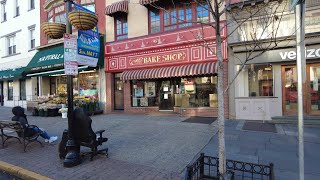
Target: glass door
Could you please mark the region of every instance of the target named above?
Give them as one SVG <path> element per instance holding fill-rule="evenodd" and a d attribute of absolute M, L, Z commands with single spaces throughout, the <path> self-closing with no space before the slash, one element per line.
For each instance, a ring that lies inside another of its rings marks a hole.
<path fill-rule="evenodd" d="M 283 105 L 284 115 L 297 115 L 298 107 L 297 94 L 298 96 L 297 89 L 297 68 L 294 66 L 288 67 L 290 66 L 285 66 L 287 67 L 283 67 L 283 84 Z"/>
<path fill-rule="evenodd" d="M 3 106 L 4 104 L 4 99 L 3 86 L 3 82 L 0 82 L 0 106 Z"/>
<path fill-rule="evenodd" d="M 115 73 L 114 84 L 114 109 L 117 110 L 124 110 L 124 101 L 123 82 L 124 81 L 120 80 L 121 73 L 117 73 L 116 75 Z"/>
<path fill-rule="evenodd" d="M 164 81 L 159 81 L 159 87 L 160 87 L 159 91 L 160 99 L 159 110 L 173 110 L 173 95 L 172 97 L 173 92 L 173 88 L 172 84 L 170 80 L 162 80 Z"/>
<path fill-rule="evenodd" d="M 308 74 L 310 75 L 307 82 L 309 84 L 307 92 L 310 92 L 305 94 L 307 94 L 306 99 L 308 107 L 307 108 L 310 115 L 320 115 L 320 83 L 319 85 L 320 79 L 320 64 L 316 64 L 318 65 L 310 65 L 309 68 L 306 68 L 309 70 Z"/>

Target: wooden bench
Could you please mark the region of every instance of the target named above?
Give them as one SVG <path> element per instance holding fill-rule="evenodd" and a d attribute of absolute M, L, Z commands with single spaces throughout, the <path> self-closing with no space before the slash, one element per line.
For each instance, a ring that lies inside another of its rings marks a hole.
<path fill-rule="evenodd" d="M 29 144 L 33 142 L 38 142 L 43 148 L 43 144 L 38 140 L 39 135 L 40 137 L 41 132 L 36 133 L 31 136 L 25 137 L 25 131 L 23 127 L 19 122 L 13 121 L 4 120 L 0 120 L 0 125 L 1 135 L 2 145 L 3 149 L 5 146 L 5 142 L 10 139 L 17 139 L 21 145 L 21 138 L 23 141 L 24 152 L 26 152 L 26 149 Z M 30 125 L 30 128 L 34 128 L 38 126 Z M 19 133 L 22 136 L 18 136 Z"/>

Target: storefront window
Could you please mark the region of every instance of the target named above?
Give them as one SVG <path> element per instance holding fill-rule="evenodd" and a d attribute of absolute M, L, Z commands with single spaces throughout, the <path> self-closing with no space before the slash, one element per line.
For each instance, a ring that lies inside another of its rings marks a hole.
<path fill-rule="evenodd" d="M 259 65 L 257 64 L 251 64 L 249 68 L 248 69 L 248 78 L 249 92 L 249 96 L 273 96 L 273 70 L 272 65 L 268 64 Z"/>
<path fill-rule="evenodd" d="M 20 100 L 26 100 L 26 81 L 24 80 L 20 80 Z"/>
<path fill-rule="evenodd" d="M 132 92 L 132 106 L 135 107 L 157 106 L 158 106 L 158 94 L 156 90 L 157 90 L 157 83 L 154 81 L 132 81 L 131 88 Z"/>
<path fill-rule="evenodd" d="M 13 81 L 8 81 L 8 100 L 13 100 Z"/>
<path fill-rule="evenodd" d="M 216 88 L 217 84 L 217 76 L 210 76 L 206 77 L 199 77 L 181 78 L 178 85 L 177 83 L 176 85 L 175 102 L 175 106 L 182 107 L 217 107 L 217 92 Z"/>
<path fill-rule="evenodd" d="M 98 99 L 98 87 L 97 89 L 98 83 L 98 75 L 95 71 L 91 73 L 79 73 L 78 77 L 73 78 L 73 88 L 74 96 L 83 97 L 88 97 L 96 99 Z M 67 92 L 67 80 L 66 76 L 58 76 L 57 79 L 57 92 L 59 96 L 66 96 Z"/>

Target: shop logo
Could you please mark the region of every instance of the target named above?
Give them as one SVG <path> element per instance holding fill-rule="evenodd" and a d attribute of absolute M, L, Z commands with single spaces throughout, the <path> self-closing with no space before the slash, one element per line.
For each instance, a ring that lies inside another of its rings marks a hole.
<path fill-rule="evenodd" d="M 63 57 L 63 55 L 61 54 L 51 54 L 53 55 L 49 55 L 39 58 L 39 59 L 37 63 L 43 62 L 44 61 L 53 60 L 62 59 Z"/>
<path fill-rule="evenodd" d="M 307 58 L 315 58 L 319 57 L 320 59 L 320 48 L 318 49 L 309 49 L 305 51 L 306 57 Z M 278 53 L 280 54 L 282 60 L 290 59 L 292 60 L 296 59 L 297 53 L 296 55 L 296 51 L 290 51 L 288 52 L 282 52 Z"/>

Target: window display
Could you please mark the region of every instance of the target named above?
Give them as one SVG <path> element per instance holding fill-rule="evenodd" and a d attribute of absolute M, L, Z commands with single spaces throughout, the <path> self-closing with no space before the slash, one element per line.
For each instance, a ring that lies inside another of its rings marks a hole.
<path fill-rule="evenodd" d="M 249 69 L 248 70 L 249 93 L 249 96 L 273 96 L 273 72 L 272 65 L 266 64 L 261 65 L 255 64 L 251 64 Z"/>
<path fill-rule="evenodd" d="M 217 94 L 216 89 L 217 80 L 217 76 L 209 76 L 207 77 L 199 77 L 181 78 L 179 89 L 179 90 L 175 92 L 180 92 L 176 94 L 175 95 L 175 106 L 188 107 L 217 107 L 216 94 Z"/>
<path fill-rule="evenodd" d="M 131 85 L 132 95 L 132 106 L 135 107 L 157 106 L 158 106 L 158 94 L 156 91 L 157 87 L 156 85 L 157 83 L 153 81 L 132 81 L 132 87 Z"/>

